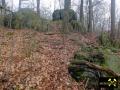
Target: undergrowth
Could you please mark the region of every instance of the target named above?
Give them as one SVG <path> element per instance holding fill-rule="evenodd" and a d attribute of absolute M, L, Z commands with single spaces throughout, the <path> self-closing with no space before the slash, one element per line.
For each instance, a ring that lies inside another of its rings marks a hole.
<path fill-rule="evenodd" d="M 99 44 L 107 48 L 113 48 L 120 49 L 120 40 L 116 38 L 114 41 L 111 41 L 110 36 L 108 32 L 102 32 L 99 37 Z"/>

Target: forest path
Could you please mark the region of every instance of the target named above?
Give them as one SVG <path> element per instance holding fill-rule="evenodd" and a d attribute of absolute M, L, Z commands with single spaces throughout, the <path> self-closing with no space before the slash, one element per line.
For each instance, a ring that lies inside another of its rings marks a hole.
<path fill-rule="evenodd" d="M 0 30 L 0 46 L 1 44 L 0 51 L 1 51 L 0 58 L 1 61 L 0 66 L 0 90 L 7 89 L 18 88 L 21 90 L 29 90 L 33 88 L 33 90 L 83 90 L 83 86 L 82 83 L 78 85 L 75 81 L 71 79 L 70 75 L 68 74 L 68 70 L 67 70 L 70 58 L 73 57 L 74 52 L 78 51 L 79 46 L 75 43 L 76 41 L 82 44 L 90 41 L 81 35 L 77 33 L 73 33 L 66 36 L 64 40 L 65 44 L 63 44 L 63 39 L 60 34 L 51 34 L 51 35 L 34 31 L 30 30 Z"/>

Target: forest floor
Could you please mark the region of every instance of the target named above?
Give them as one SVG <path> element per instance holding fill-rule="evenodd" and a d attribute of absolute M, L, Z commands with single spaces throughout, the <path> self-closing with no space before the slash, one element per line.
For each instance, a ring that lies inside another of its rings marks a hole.
<path fill-rule="evenodd" d="M 3 28 L 5 29 L 0 29 L 0 90 L 50 90 L 84 90 L 84 87 L 81 81 L 79 84 L 74 81 L 68 73 L 68 67 L 69 61 L 73 56 L 76 51 L 77 51 L 81 44 L 84 45 L 85 43 L 90 44 L 94 44 L 96 43 L 96 39 L 95 35 L 91 34 L 86 35 L 84 36 L 79 33 L 71 33 L 65 36 L 64 40 L 60 33 L 51 32 L 49 33 L 43 33 L 35 31 L 29 30 L 17 30 L 7 29 Z"/>

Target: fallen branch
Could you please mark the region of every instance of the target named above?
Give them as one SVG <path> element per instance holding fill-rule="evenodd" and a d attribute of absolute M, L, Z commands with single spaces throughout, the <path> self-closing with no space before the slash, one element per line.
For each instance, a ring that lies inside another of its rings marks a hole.
<path fill-rule="evenodd" d="M 48 32 L 43 35 L 54 35 L 61 34 L 59 32 L 55 33 L 51 32 Z"/>

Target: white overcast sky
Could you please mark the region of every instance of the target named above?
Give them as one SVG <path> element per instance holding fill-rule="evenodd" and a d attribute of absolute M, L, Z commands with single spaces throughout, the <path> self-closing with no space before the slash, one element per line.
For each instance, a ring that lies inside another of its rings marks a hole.
<path fill-rule="evenodd" d="M 41 7 L 48 8 L 52 11 L 54 10 L 54 6 L 56 6 L 55 9 L 59 8 L 59 4 L 56 2 L 54 5 L 55 0 L 46 0 L 41 0 Z M 13 1 L 14 9 L 17 9 L 18 8 L 19 0 L 6 0 L 7 2 L 7 4 L 8 2 L 10 6 L 11 5 Z M 116 6 L 120 12 L 120 0 L 116 0 Z M 76 5 L 78 1 L 81 1 L 79 0 L 72 0 L 73 3 L 71 4 L 76 3 Z M 110 2 L 110 0 L 104 0 L 107 1 L 109 4 Z M 35 2 L 37 0 L 28 0 L 30 1 L 34 1 Z M 56 1 L 60 1 L 58 0 L 56 0 Z M 64 0 L 61 0 L 62 1 Z"/>

